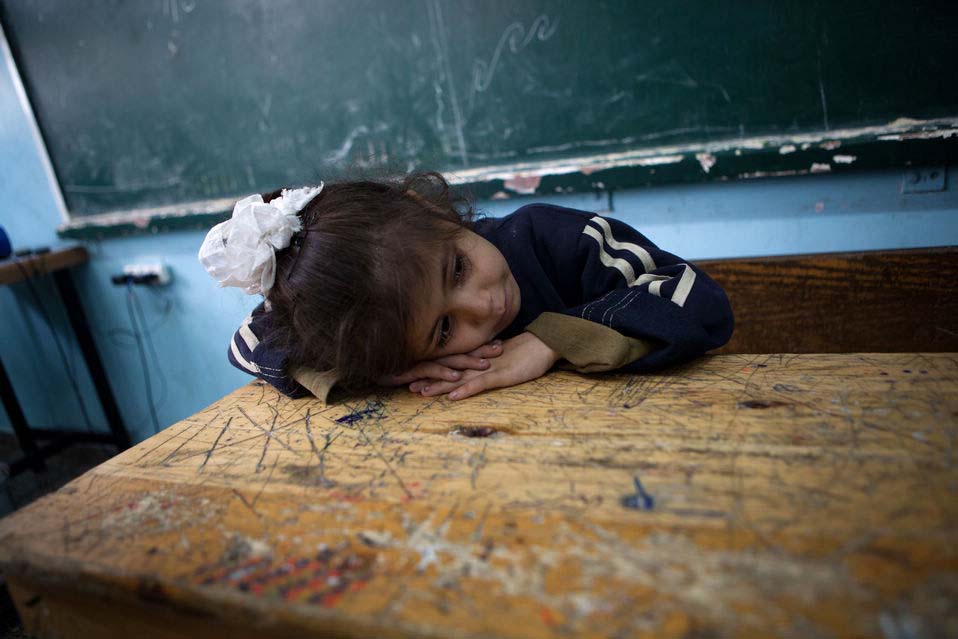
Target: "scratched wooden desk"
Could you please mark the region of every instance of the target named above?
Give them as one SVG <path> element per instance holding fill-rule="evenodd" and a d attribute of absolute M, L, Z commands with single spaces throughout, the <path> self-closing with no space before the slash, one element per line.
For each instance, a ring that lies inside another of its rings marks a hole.
<path fill-rule="evenodd" d="M 714 356 L 662 375 L 589 377 L 565 373 L 456 404 L 390 392 L 325 408 L 311 400 L 287 400 L 261 384 L 251 383 L 0 522 L 0 561 L 27 629 L 42 636 L 217 636 L 296 636 L 313 633 L 340 636 L 720 636 L 958 636 L 958 354 L 887 354 L 883 355 Z"/>

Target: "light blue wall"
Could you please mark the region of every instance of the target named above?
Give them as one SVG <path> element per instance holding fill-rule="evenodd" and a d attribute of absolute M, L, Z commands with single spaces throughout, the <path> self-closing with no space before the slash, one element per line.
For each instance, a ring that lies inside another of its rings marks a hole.
<path fill-rule="evenodd" d="M 164 261 L 173 272 L 173 284 L 164 288 L 136 290 L 155 343 L 160 366 L 150 365 L 159 422 L 163 427 L 186 417 L 247 381 L 248 377 L 228 365 L 224 350 L 238 322 L 256 303 L 234 289 L 220 290 L 202 270 L 195 257 L 204 232 L 184 232 L 88 243 L 92 261 L 72 272 L 122 414 L 135 441 L 153 433 L 139 355 L 131 335 L 125 289 L 112 286 L 109 276 L 121 272 L 124 264 Z M 37 427 L 61 426 L 85 429 L 85 421 L 47 324 L 26 284 L 0 287 L 0 354 L 30 424 Z M 62 220 L 31 131 L 31 121 L 22 109 L 10 71 L 0 63 L 0 222 L 16 248 L 63 245 L 54 232 Z M 95 430 L 105 430 L 105 420 L 52 281 L 40 280 L 34 286 L 62 343 Z M 9 430 L 8 416 L 0 409 L 0 429 Z"/>
<path fill-rule="evenodd" d="M 875 171 L 846 175 L 817 175 L 749 180 L 736 182 L 655 187 L 614 193 L 612 215 L 623 219 L 666 250 L 690 259 L 701 259 L 958 245 L 958 167 L 949 167 L 945 192 L 902 195 L 903 171 Z M 541 201 L 588 210 L 607 211 L 606 196 L 567 195 L 481 203 L 481 208 L 496 216 L 507 214 L 524 202 Z"/>
<path fill-rule="evenodd" d="M 885 171 L 842 176 L 825 175 L 655 188 L 616 193 L 611 214 L 606 196 L 568 195 L 533 199 L 619 216 L 666 249 L 690 259 L 914 247 L 958 244 L 958 191 L 955 184 L 955 167 L 951 167 L 946 192 L 905 196 L 900 193 L 901 171 Z M 163 427 L 192 414 L 250 379 L 228 365 L 224 350 L 236 325 L 257 302 L 233 289 L 217 289 L 194 257 L 205 233 L 184 232 L 90 243 L 91 262 L 75 271 L 75 278 L 122 413 L 136 441 L 152 434 L 139 354 L 129 332 L 125 289 L 113 287 L 108 279 L 128 263 L 166 262 L 173 274 L 173 284 L 162 289 L 137 288 L 158 353 L 160 367 L 150 364 L 159 421 Z M 46 325 L 26 286 L 0 287 L 0 354 L 13 380 L 29 421 L 35 426 L 83 426 L 78 405 Z M 0 77 L 0 220 L 17 248 L 61 245 L 54 232 L 61 219 L 26 118 L 19 105 L 10 76 L 4 68 Z M 95 428 L 105 431 L 105 423 L 52 285 L 41 282 L 38 288 L 58 334 L 65 343 Z M 478 203 L 489 215 L 504 215 L 534 198 Z M 10 429 L 6 416 L 0 410 L 0 428 Z"/>

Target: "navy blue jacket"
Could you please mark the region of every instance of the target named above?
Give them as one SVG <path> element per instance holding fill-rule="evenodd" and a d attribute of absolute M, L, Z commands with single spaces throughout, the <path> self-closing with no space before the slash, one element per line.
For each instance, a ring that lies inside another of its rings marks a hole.
<path fill-rule="evenodd" d="M 731 307 L 723 290 L 700 269 L 680 258 L 662 250 L 640 233 L 621 221 L 555 205 L 531 204 L 506 217 L 480 220 L 474 230 L 497 247 L 504 255 L 523 295 L 520 312 L 502 336 L 511 337 L 521 332 L 543 312 L 555 312 L 600 323 L 624 335 L 651 341 L 657 347 L 649 354 L 621 369 L 635 372 L 648 371 L 689 360 L 728 342 L 734 325 Z"/>

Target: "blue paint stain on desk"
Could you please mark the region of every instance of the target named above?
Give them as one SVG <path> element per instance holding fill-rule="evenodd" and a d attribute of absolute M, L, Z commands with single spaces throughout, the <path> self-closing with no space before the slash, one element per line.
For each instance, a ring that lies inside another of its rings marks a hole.
<path fill-rule="evenodd" d="M 367 418 L 382 418 L 385 406 L 380 402 L 367 402 L 366 406 L 362 409 L 356 410 L 342 417 L 335 420 L 337 423 L 349 425 L 353 424 Z"/>
<path fill-rule="evenodd" d="M 635 494 L 625 496 L 621 498 L 621 503 L 623 507 L 639 510 L 649 511 L 654 509 L 655 502 L 654 497 L 647 492 L 642 485 L 638 476 L 633 477 L 635 490 Z"/>

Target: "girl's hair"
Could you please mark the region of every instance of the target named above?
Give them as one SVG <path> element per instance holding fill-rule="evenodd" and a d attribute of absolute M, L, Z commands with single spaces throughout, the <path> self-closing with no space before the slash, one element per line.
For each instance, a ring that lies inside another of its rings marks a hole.
<path fill-rule="evenodd" d="M 416 301 L 424 294 L 429 267 L 440 249 L 464 228 L 470 228 L 474 213 L 465 198 L 451 194 L 449 185 L 439 173 L 414 174 L 398 181 L 359 181 L 328 184 L 300 213 L 304 228 L 295 235 L 289 247 L 276 253 L 276 281 L 267 294 L 273 326 L 267 342 L 288 352 L 288 369 L 305 366 L 320 370 L 335 370 L 339 385 L 355 387 L 404 370 L 413 365 L 413 349 L 409 337 Z M 263 196 L 266 202 L 279 196 L 279 191 Z"/>

